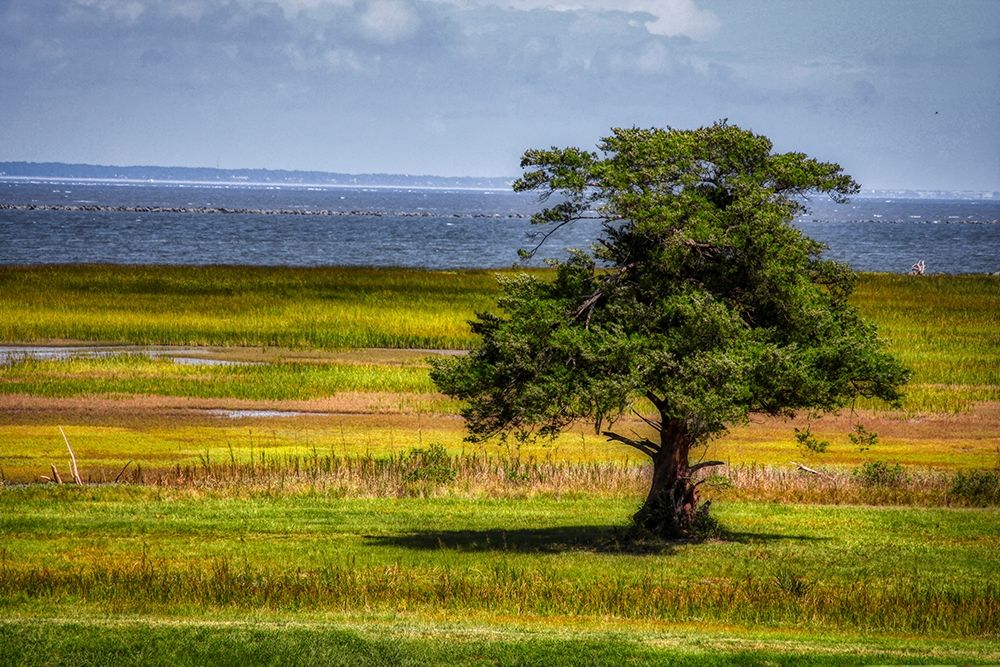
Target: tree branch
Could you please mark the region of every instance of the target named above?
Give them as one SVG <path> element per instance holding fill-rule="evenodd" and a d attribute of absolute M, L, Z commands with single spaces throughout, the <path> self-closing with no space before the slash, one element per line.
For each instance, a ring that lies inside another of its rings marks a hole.
<path fill-rule="evenodd" d="M 644 395 L 657 409 L 662 414 L 663 412 L 662 407 L 664 402 L 651 391 L 647 391 Z"/>
<path fill-rule="evenodd" d="M 659 450 L 652 442 L 645 440 L 640 442 L 626 437 L 610 431 L 605 431 L 601 433 L 611 441 L 617 441 L 635 448 L 654 459 Z"/>
<path fill-rule="evenodd" d="M 639 418 L 648 425 L 658 432 L 662 430 L 662 423 L 658 421 L 648 418 L 632 408 L 632 412 Z"/>
<path fill-rule="evenodd" d="M 688 470 L 689 474 L 692 474 L 699 470 L 703 468 L 716 466 L 725 465 L 725 462 L 719 461 L 712 460 L 708 461 L 704 461 L 689 467 Z"/>
<path fill-rule="evenodd" d="M 541 247 L 553 234 L 566 225 L 579 220 L 590 219 L 590 217 L 580 215 L 566 218 L 558 222 L 554 227 L 543 234 L 541 239 L 534 247 L 529 250 L 519 250 L 519 254 L 526 259 L 531 259 Z M 535 224 L 550 224 L 554 221 L 546 221 Z"/>

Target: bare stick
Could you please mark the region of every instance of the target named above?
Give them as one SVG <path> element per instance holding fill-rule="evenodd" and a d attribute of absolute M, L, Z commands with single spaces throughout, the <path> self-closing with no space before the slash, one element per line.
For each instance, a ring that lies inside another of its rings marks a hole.
<path fill-rule="evenodd" d="M 113 483 L 118 483 L 120 479 L 125 472 L 126 470 L 133 461 L 132 460 L 128 461 L 115 478 Z"/>
<path fill-rule="evenodd" d="M 75 483 L 79 485 L 83 484 L 79 475 L 76 458 L 69 441 L 62 427 L 60 425 L 59 429 L 67 447 L 71 458 L 71 475 Z"/>
<path fill-rule="evenodd" d="M 52 475 L 52 480 L 57 484 L 62 484 L 62 480 L 59 474 L 57 469 L 54 464 L 50 464 Z"/>

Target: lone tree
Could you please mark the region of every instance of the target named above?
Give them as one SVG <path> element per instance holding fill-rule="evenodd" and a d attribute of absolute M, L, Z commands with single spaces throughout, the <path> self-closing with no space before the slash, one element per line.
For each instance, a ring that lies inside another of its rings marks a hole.
<path fill-rule="evenodd" d="M 709 507 L 699 502 L 695 471 L 721 462 L 690 463 L 691 451 L 753 414 L 790 415 L 800 409 L 824 411 L 840 408 L 860 395 L 897 403 L 909 371 L 885 351 L 885 344 L 847 301 L 856 278 L 847 266 L 819 257 L 823 247 L 790 225 L 809 193 L 825 193 L 840 203 L 860 188 L 837 164 L 816 161 L 801 153 L 774 153 L 769 139 L 723 121 L 697 130 L 615 128 L 594 153 L 573 147 L 525 151 L 521 164 L 525 174 L 513 184 L 516 191 L 539 191 L 541 200 L 556 202 L 533 217 L 533 222 L 550 226 L 542 241 L 558 228 L 586 218 L 602 220 L 602 234 L 590 253 L 576 251 L 557 266 L 553 280 L 524 275 L 501 278 L 500 314 L 482 313 L 470 324 L 482 343 L 467 356 L 435 361 L 431 376 L 444 393 L 468 401 L 463 412 L 471 438 L 553 436 L 579 418 L 592 420 L 598 433 L 650 456 L 653 464 L 650 492 L 633 520 L 640 526 L 663 537 L 687 536 Z M 610 429 L 627 412 L 634 411 L 656 433 L 652 438 Z"/>

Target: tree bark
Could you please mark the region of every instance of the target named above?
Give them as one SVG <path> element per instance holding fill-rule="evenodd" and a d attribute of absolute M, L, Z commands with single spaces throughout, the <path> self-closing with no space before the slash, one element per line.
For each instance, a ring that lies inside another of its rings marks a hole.
<path fill-rule="evenodd" d="M 661 442 L 657 452 L 652 456 L 653 470 L 650 489 L 644 504 L 633 517 L 634 522 L 642 528 L 660 537 L 673 539 L 692 536 L 692 529 L 701 514 L 707 514 L 709 504 L 700 505 L 696 485 L 692 481 L 688 459 L 692 441 L 682 420 L 663 418 L 660 436 Z"/>

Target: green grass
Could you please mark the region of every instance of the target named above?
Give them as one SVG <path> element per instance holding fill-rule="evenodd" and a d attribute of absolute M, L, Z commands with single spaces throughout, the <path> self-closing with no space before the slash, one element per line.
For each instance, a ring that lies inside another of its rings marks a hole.
<path fill-rule="evenodd" d="M 475 343 L 466 323 L 477 310 L 492 309 L 497 287 L 491 271 L 439 272 L 395 269 L 315 268 L 67 266 L 18 267 L 0 267 L 0 341 L 24 343 L 61 340 L 141 344 L 283 347 L 313 350 L 376 347 L 419 348 L 465 348 Z M 1000 400 L 1000 278 L 988 276 L 904 276 L 867 273 L 861 277 L 854 301 L 892 343 L 892 351 L 916 371 L 905 403 L 909 412 L 962 412 L 976 402 Z M 182 371 L 133 358 L 130 369 L 119 359 L 118 374 L 109 378 L 96 363 L 58 362 L 5 371 L 0 391 L 59 396 L 106 392 L 268 398 L 310 397 L 345 387 L 431 391 L 423 370 L 406 371 L 407 378 L 378 380 L 374 369 L 339 369 L 335 378 L 314 369 L 284 367 L 279 370 Z M 862 401 L 860 407 L 880 408 Z"/>
<path fill-rule="evenodd" d="M 318 348 L 373 347 L 462 348 L 473 343 L 466 322 L 477 310 L 492 308 L 497 289 L 492 271 L 441 272 L 402 269 L 55 265 L 0 267 L 0 340 L 25 343 L 54 339 L 67 339 L 139 344 L 277 346 Z M 922 372 L 919 383 L 996 384 L 999 371 L 990 361 L 1000 358 L 1000 277 L 975 275 L 914 277 L 889 274 L 862 274 L 853 300 L 894 344 L 896 352 Z"/>
<path fill-rule="evenodd" d="M 723 539 L 700 544 L 635 542 L 622 529 L 642 494 L 645 471 L 628 452 L 574 431 L 548 447 L 470 451 L 453 461 L 456 477 L 437 482 L 417 473 L 409 449 L 441 441 L 454 456 L 463 449 L 455 405 L 435 396 L 422 363 L 318 352 L 350 348 L 465 348 L 474 343 L 465 320 L 492 305 L 497 290 L 491 273 L 323 268 L 46 266 L 0 268 L 0 341 L 26 343 L 58 340 L 257 348 L 268 363 L 255 366 L 188 366 L 134 355 L 18 364 L 0 369 L 5 414 L 0 427 L 0 664 L 792 664 L 1000 662 L 1000 511 L 937 506 L 977 502 L 956 496 L 951 469 L 994 466 L 1000 384 L 1000 279 L 982 276 L 924 277 L 862 275 L 854 300 L 915 372 L 904 413 L 866 412 L 880 434 L 880 445 L 861 455 L 846 442 L 847 418 L 819 420 L 814 431 L 835 443 L 823 458 L 794 450 L 790 424 L 766 423 L 737 428 L 708 453 L 732 462 L 724 483 L 703 486 L 727 531 Z M 127 479 L 148 485 L 12 486 L 2 476 L 35 479 L 56 462 L 65 473 L 66 450 L 55 424 L 65 425 L 85 477 L 108 480 L 131 458 Z M 197 412 L 206 407 L 288 407 L 366 413 L 232 422 Z M 849 467 L 881 457 L 907 464 L 905 484 L 859 487 Z M 789 459 L 833 467 L 828 478 L 810 478 L 787 467 Z M 304 350 L 308 359 L 273 353 L 276 347 Z M 253 360 L 248 349 L 225 357 Z M 849 505 L 858 502 L 922 507 Z"/>
<path fill-rule="evenodd" d="M 893 353 L 915 370 L 914 383 L 928 385 L 1000 385 L 1000 276 L 930 276 L 920 277 L 889 274 L 864 274 L 861 278 L 852 299 L 862 312 L 878 326 L 880 334 L 891 341 Z"/>
<path fill-rule="evenodd" d="M 491 271 L 435 272 L 405 269 L 209 267 L 75 265 L 34 267 L 0 266 L 0 341 L 19 342 L 60 339 L 142 344 L 256 346 L 333 349 L 365 347 L 458 348 L 473 342 L 466 323 L 476 310 L 490 307 L 496 284 Z"/>
<path fill-rule="evenodd" d="M 384 623 L 345 622 L 339 618 L 306 621 L 266 620 L 195 621 L 111 619 L 75 619 L 70 620 L 28 619 L 0 621 L 0 644 L 4 645 L 3 663 L 23 666 L 65 664 L 100 666 L 157 665 L 348 665 L 352 666 L 415 665 L 662 665 L 695 666 L 750 665 L 939 664 L 944 663 L 985 664 L 995 659 L 997 650 L 994 642 L 834 637 L 806 637 L 792 633 L 747 636 L 725 631 L 712 633 L 699 626 L 652 629 L 632 627 L 612 632 L 568 630 L 543 634 L 537 631 L 481 626 L 412 624 L 396 620 Z"/>
<path fill-rule="evenodd" d="M 426 368 L 415 366 L 364 364 L 277 363 L 241 365 L 194 365 L 177 363 L 168 358 L 150 358 L 143 355 L 127 354 L 95 358 L 74 358 L 55 360 L 24 359 L 8 365 L 0 365 L 0 394 L 20 394 L 50 397 L 101 395 L 150 395 L 201 398 L 223 397 L 252 400 L 305 400 L 325 397 L 342 392 L 430 393 L 436 391 Z"/>
<path fill-rule="evenodd" d="M 340 498 L 317 494 L 251 494 L 236 498 L 215 492 L 124 487 L 83 488 L 27 487 L 0 491 L 0 606 L 6 615 L 68 616 L 81 613 L 150 617 L 211 618 L 243 610 L 266 614 L 330 613 L 354 617 L 406 613 L 419 620 L 441 624 L 521 619 L 540 629 L 566 623 L 678 623 L 733 628 L 746 633 L 795 629 L 807 634 L 888 635 L 915 633 L 927 637 L 997 640 L 1000 623 L 1000 516 L 995 510 L 829 507 L 723 502 L 716 513 L 728 530 L 726 539 L 699 544 L 664 544 L 627 541 L 621 528 L 634 503 L 585 495 L 518 499 L 468 498 Z"/>

